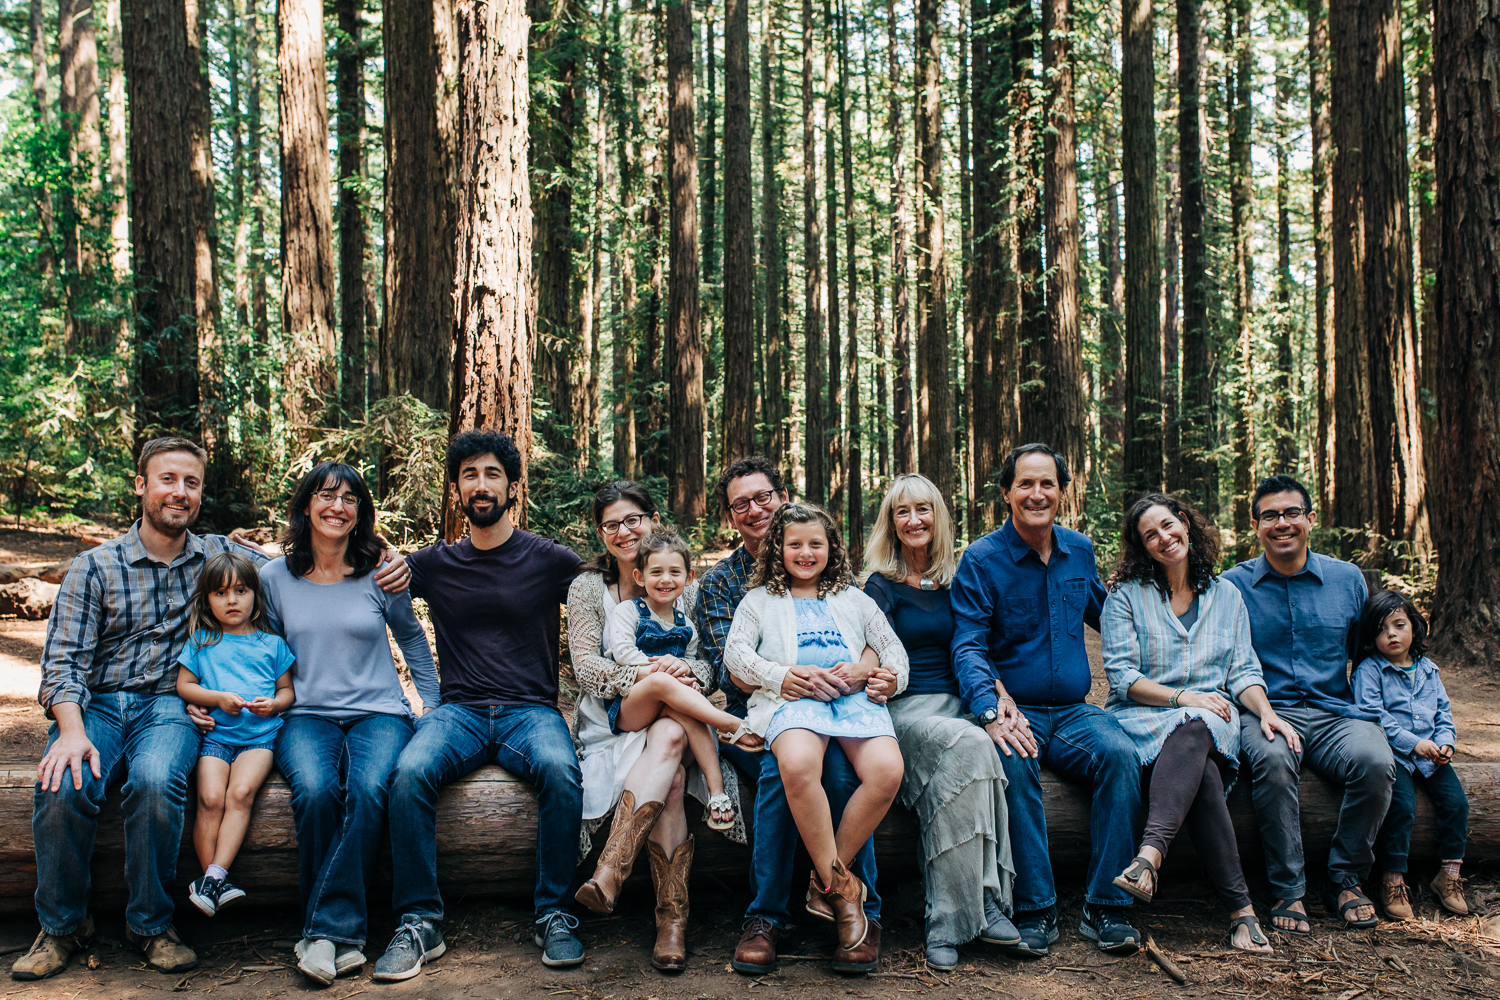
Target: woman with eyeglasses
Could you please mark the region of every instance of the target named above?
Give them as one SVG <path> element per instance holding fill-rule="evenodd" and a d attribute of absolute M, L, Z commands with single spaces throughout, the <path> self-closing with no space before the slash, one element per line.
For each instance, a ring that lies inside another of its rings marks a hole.
<path fill-rule="evenodd" d="M 270 624 L 285 637 L 296 659 L 292 678 L 299 695 L 276 738 L 275 760 L 292 790 L 304 922 L 303 937 L 296 948 L 299 969 L 320 985 L 363 966 L 367 926 L 366 888 L 386 829 L 389 788 L 396 761 L 413 734 L 416 712 L 405 694 L 389 644 L 387 628 L 397 641 L 425 713 L 440 703 L 438 676 L 425 632 L 415 616 L 409 592 L 387 593 L 375 584 L 372 571 L 382 557 L 372 495 L 359 473 L 347 464 L 324 461 L 303 477 L 293 494 L 281 543 L 283 554 L 260 571 Z"/>
<path fill-rule="evenodd" d="M 950 651 L 955 628 L 949 586 L 956 569 L 954 524 L 940 491 L 929 479 L 915 473 L 896 476 L 883 499 L 865 551 L 865 590 L 886 615 L 908 654 L 912 676 L 905 691 L 889 700 L 888 707 L 906 766 L 900 796 L 903 805 L 917 813 L 921 833 L 926 910 L 926 957 L 930 968 L 946 972 L 958 966 L 958 947 L 976 939 L 996 945 L 1015 944 L 1021 937 L 1008 917 L 1014 873 L 1009 842 L 1005 775 L 993 742 L 964 712 Z"/>
<path fill-rule="evenodd" d="M 642 848 L 648 848 L 657 897 L 658 937 L 651 961 L 660 970 L 680 970 L 686 963 L 687 877 L 693 855 L 683 793 L 707 804 L 711 796 L 702 772 L 696 767 L 682 724 L 663 716 L 640 731 L 617 732 L 609 707 L 630 691 L 640 669 L 634 664 L 617 664 L 610 655 L 612 612 L 617 605 L 645 596 L 645 588 L 633 578 L 642 559 L 641 544 L 662 522 L 650 492 L 636 482 L 620 481 L 603 486 L 594 496 L 592 514 L 603 552 L 571 585 L 568 601 L 568 634 L 572 665 L 580 692 L 574 719 L 575 741 L 582 773 L 584 834 L 591 838 L 614 812 L 610 834 L 591 879 L 594 897 L 612 907 Z M 747 842 L 734 769 L 725 767 L 724 785 L 736 817 L 726 836 L 739 843 Z M 712 690 L 713 670 L 706 660 L 688 658 L 687 662 L 702 690 Z M 685 620 L 693 620 L 699 587 L 692 581 L 678 600 Z"/>

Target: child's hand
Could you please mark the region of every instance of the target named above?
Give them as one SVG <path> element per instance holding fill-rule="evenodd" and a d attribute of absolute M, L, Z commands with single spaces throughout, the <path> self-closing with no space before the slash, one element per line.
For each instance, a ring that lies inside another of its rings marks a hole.
<path fill-rule="evenodd" d="M 259 717 L 265 718 L 276 714 L 274 699 L 259 695 L 245 706 L 249 711 Z"/>
<path fill-rule="evenodd" d="M 669 653 L 656 657 L 656 669 L 666 672 L 677 678 L 693 676 L 688 662 Z"/>
<path fill-rule="evenodd" d="M 249 704 L 240 696 L 231 692 L 224 692 L 220 694 L 218 707 L 223 711 L 229 714 L 237 714 Z"/>
<path fill-rule="evenodd" d="M 1450 744 L 1446 744 L 1439 747 L 1440 759 L 1442 763 L 1451 762 L 1455 753 L 1455 747 Z"/>
<path fill-rule="evenodd" d="M 866 683 L 865 692 L 869 700 L 877 704 L 885 704 L 895 691 L 897 678 L 894 673 L 881 667 L 872 671 Z"/>
<path fill-rule="evenodd" d="M 1432 740 L 1422 739 L 1414 749 L 1414 753 L 1418 756 L 1435 763 L 1442 763 L 1444 759 L 1442 752 Z"/>

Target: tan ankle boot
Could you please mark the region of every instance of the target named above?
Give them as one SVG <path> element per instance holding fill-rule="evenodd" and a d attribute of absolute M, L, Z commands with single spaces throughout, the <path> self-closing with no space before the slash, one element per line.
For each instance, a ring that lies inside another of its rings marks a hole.
<path fill-rule="evenodd" d="M 1469 913 L 1465 897 L 1466 882 L 1462 877 L 1453 876 L 1440 869 L 1430 884 L 1442 907 L 1455 914 L 1465 916 Z"/>
<path fill-rule="evenodd" d="M 609 838 L 602 852 L 594 875 L 575 893 L 575 900 L 593 912 L 604 916 L 612 913 L 621 887 L 630 874 L 635 860 L 654 825 L 664 805 L 662 801 L 647 802 L 636 809 L 633 793 L 627 790 L 623 793 L 615 811 Z"/>
<path fill-rule="evenodd" d="M 1405 921 L 1413 918 L 1413 910 L 1410 904 L 1407 887 L 1403 879 L 1399 881 L 1383 880 L 1380 888 L 1381 904 L 1388 918 L 1393 921 Z"/>
<path fill-rule="evenodd" d="M 660 971 L 680 971 L 685 968 L 687 955 L 686 943 L 689 908 L 688 878 L 694 855 L 694 838 L 690 835 L 674 852 L 670 860 L 663 849 L 656 842 L 648 842 L 647 848 L 657 899 L 655 914 L 657 934 L 652 956 L 652 965 Z"/>
<path fill-rule="evenodd" d="M 851 952 L 858 948 L 864 941 L 868 932 L 868 922 L 862 906 L 867 896 L 867 888 L 861 880 L 849 872 L 840 861 L 835 861 L 833 867 L 833 880 L 831 885 L 818 891 L 835 916 L 838 946 L 842 951 Z"/>

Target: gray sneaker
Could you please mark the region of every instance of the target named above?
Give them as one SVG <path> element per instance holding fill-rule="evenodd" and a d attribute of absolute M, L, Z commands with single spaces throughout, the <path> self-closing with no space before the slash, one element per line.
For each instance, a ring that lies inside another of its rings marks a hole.
<path fill-rule="evenodd" d="M 1004 946 L 1013 946 L 1021 941 L 1021 934 L 1014 924 L 1000 909 L 998 905 L 987 893 L 985 899 L 985 907 L 986 927 L 980 932 L 979 937 L 982 942 Z"/>
<path fill-rule="evenodd" d="M 362 968 L 367 960 L 360 947 L 351 944 L 335 943 L 334 971 L 337 977 Z M 304 937 L 293 947 L 296 957 L 301 960 L 309 947 L 315 943 L 315 939 Z"/>
<path fill-rule="evenodd" d="M 331 985 L 336 978 L 336 947 L 334 942 L 326 939 L 303 940 L 296 945 L 297 968 L 309 978 L 324 986 Z"/>
<path fill-rule="evenodd" d="M 414 914 L 403 914 L 401 923 L 382 957 L 376 963 L 372 978 L 377 981 L 399 981 L 411 978 L 418 974 L 426 961 L 438 959 L 446 952 L 446 945 L 437 925 Z"/>
<path fill-rule="evenodd" d="M 535 922 L 533 928 L 534 944 L 543 949 L 542 962 L 547 967 L 569 967 L 581 964 L 585 958 L 583 946 L 573 933 L 578 925 L 578 919 L 571 914 L 561 911 L 554 911 L 544 915 Z"/>

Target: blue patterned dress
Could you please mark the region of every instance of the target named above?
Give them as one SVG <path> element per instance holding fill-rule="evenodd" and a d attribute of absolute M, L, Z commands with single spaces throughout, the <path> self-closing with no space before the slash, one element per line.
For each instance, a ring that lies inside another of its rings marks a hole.
<path fill-rule="evenodd" d="M 766 745 L 770 746 L 781 733 L 791 729 L 802 729 L 832 737 L 869 738 L 879 736 L 896 737 L 887 707 L 872 702 L 861 690 L 826 703 L 810 697 L 784 702 L 774 713 L 765 737 Z M 794 598 L 798 644 L 798 663 L 827 669 L 852 659 L 838 626 L 821 599 Z"/>

